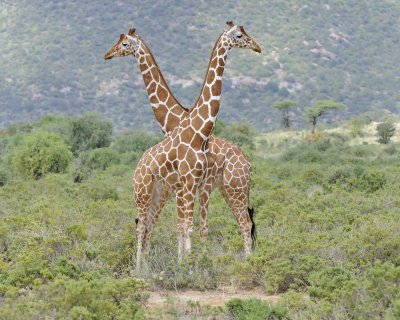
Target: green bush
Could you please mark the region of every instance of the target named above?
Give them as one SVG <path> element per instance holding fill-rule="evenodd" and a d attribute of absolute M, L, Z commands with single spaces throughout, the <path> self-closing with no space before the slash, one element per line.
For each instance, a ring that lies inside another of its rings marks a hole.
<path fill-rule="evenodd" d="M 146 301 L 147 295 L 143 293 L 144 286 L 142 282 L 133 278 L 119 279 L 108 278 L 104 279 L 79 280 L 64 278 L 59 278 L 52 282 L 29 291 L 29 294 L 21 294 L 16 298 L 6 297 L 2 302 L 2 307 L 0 310 L 0 318 L 5 319 L 19 319 L 23 320 L 44 318 L 71 319 L 135 319 L 135 315 L 140 309 L 140 305 Z"/>
<path fill-rule="evenodd" d="M 244 124 L 234 124 L 225 129 L 221 132 L 222 136 L 222 138 L 224 138 L 236 144 L 240 147 L 246 147 L 250 149 L 250 150 L 254 150 L 255 148 L 254 137 L 255 133 L 253 128 L 251 126 Z"/>
<path fill-rule="evenodd" d="M 64 116 L 52 115 L 48 115 L 41 118 L 36 125 L 39 129 L 44 131 L 56 133 L 58 135 L 63 138 L 64 141 L 68 144 L 70 144 L 71 134 L 71 130 L 72 128 L 71 123 L 72 119 L 68 117 Z"/>
<path fill-rule="evenodd" d="M 71 122 L 71 138 L 70 138 L 72 149 L 76 153 L 79 151 L 83 151 L 98 148 L 107 147 L 110 145 L 112 137 L 112 125 L 111 121 L 103 119 L 99 116 L 95 114 L 87 114 L 80 118 L 74 119 Z"/>
<path fill-rule="evenodd" d="M 310 283 L 309 290 L 311 296 L 324 299 L 325 297 L 331 301 L 335 301 L 345 288 L 351 281 L 352 278 L 351 273 L 341 268 L 335 267 L 327 267 L 316 271 L 310 274 L 309 279 Z"/>
<path fill-rule="evenodd" d="M 6 183 L 9 177 L 9 175 L 7 169 L 3 166 L 0 165 L 0 187 L 4 186 Z"/>
<path fill-rule="evenodd" d="M 77 158 L 74 159 L 73 166 L 73 180 L 76 182 L 80 182 L 85 179 L 87 179 L 94 170 L 105 170 L 112 164 L 117 164 L 119 161 L 119 154 L 118 154 L 110 148 L 100 148 L 89 151 L 80 153 Z"/>
<path fill-rule="evenodd" d="M 37 179 L 50 172 L 57 173 L 65 171 L 72 158 L 72 154 L 65 142 L 56 134 L 42 131 L 36 131 L 23 137 L 23 138 L 19 145 L 11 152 L 9 160 L 11 166 L 19 173 L 25 176 Z"/>
<path fill-rule="evenodd" d="M 386 185 L 387 181 L 386 175 L 384 172 L 374 171 L 367 171 L 358 177 L 352 178 L 350 181 L 350 187 L 363 191 L 370 193 L 374 192 L 382 188 Z"/>
<path fill-rule="evenodd" d="M 142 153 L 149 148 L 157 144 L 162 139 L 158 136 L 144 131 L 132 131 L 134 132 L 125 133 L 118 136 L 113 143 L 112 147 L 116 152 L 121 153 L 134 152 L 138 152 Z"/>
<path fill-rule="evenodd" d="M 117 164 L 119 161 L 119 155 L 111 149 L 109 148 L 99 148 L 93 150 L 88 153 L 87 159 L 86 166 L 92 170 L 104 170 L 108 168 L 111 164 Z"/>
<path fill-rule="evenodd" d="M 283 307 L 278 305 L 272 305 L 264 301 L 257 299 L 249 299 L 245 300 L 239 299 L 232 299 L 225 304 L 230 314 L 234 319 L 241 320 L 270 320 L 289 319 L 287 310 Z"/>

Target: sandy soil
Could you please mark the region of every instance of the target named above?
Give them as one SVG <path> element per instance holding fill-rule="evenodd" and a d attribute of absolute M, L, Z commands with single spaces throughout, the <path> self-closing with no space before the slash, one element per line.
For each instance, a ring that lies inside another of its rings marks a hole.
<path fill-rule="evenodd" d="M 172 291 L 167 291 L 151 292 L 150 297 L 146 305 L 150 309 L 158 309 L 163 307 L 168 298 L 173 298 L 185 303 L 189 301 L 198 302 L 202 305 L 208 305 L 213 307 L 224 306 L 227 301 L 234 298 L 248 299 L 249 298 L 255 298 L 272 302 L 276 302 L 280 296 L 276 295 L 268 295 L 259 288 L 255 288 L 251 290 L 234 289 L 226 287 L 215 291 L 196 291 L 192 290 Z"/>

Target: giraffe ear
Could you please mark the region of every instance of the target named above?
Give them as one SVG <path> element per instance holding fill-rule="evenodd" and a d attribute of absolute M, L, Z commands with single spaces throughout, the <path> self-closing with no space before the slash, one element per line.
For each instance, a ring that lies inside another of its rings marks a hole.
<path fill-rule="evenodd" d="M 230 29 L 231 28 L 235 25 L 234 24 L 233 21 L 227 21 L 226 23 Z"/>
<path fill-rule="evenodd" d="M 228 37 L 232 37 L 236 34 L 237 28 L 237 26 L 235 26 L 231 27 L 231 28 L 227 30 L 226 34 Z"/>
<path fill-rule="evenodd" d="M 130 30 L 129 28 L 128 35 L 130 35 L 131 36 L 135 34 L 136 29 L 135 28 L 131 28 Z"/>

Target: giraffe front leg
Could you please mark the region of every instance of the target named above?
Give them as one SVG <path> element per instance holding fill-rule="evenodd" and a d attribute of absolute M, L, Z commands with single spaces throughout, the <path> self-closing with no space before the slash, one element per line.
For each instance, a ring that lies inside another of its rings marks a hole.
<path fill-rule="evenodd" d="M 185 220 L 184 241 L 184 254 L 187 255 L 191 250 L 191 235 L 193 232 L 193 219 L 194 207 L 195 191 L 188 189 L 184 197 L 185 201 Z"/>
<path fill-rule="evenodd" d="M 206 241 L 208 233 L 208 227 L 207 223 L 208 211 L 209 201 L 212 189 L 212 187 L 210 184 L 206 184 L 200 191 L 199 195 L 200 209 L 200 239 L 202 242 Z"/>
<path fill-rule="evenodd" d="M 183 194 L 183 190 L 178 190 L 176 191 L 176 195 L 177 215 L 178 215 L 177 222 L 178 245 L 178 261 L 181 262 L 183 258 L 184 252 L 184 241 L 185 219 L 185 211 Z"/>

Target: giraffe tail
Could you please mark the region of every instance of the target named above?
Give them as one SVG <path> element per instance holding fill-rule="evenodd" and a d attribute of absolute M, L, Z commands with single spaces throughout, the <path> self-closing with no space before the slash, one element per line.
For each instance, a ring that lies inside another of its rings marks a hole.
<path fill-rule="evenodd" d="M 247 207 L 248 211 L 248 212 L 250 219 L 252 223 L 251 231 L 252 247 L 253 251 L 255 249 L 256 243 L 257 234 L 256 233 L 256 226 L 254 220 L 254 214 L 255 216 L 254 208 Z"/>

